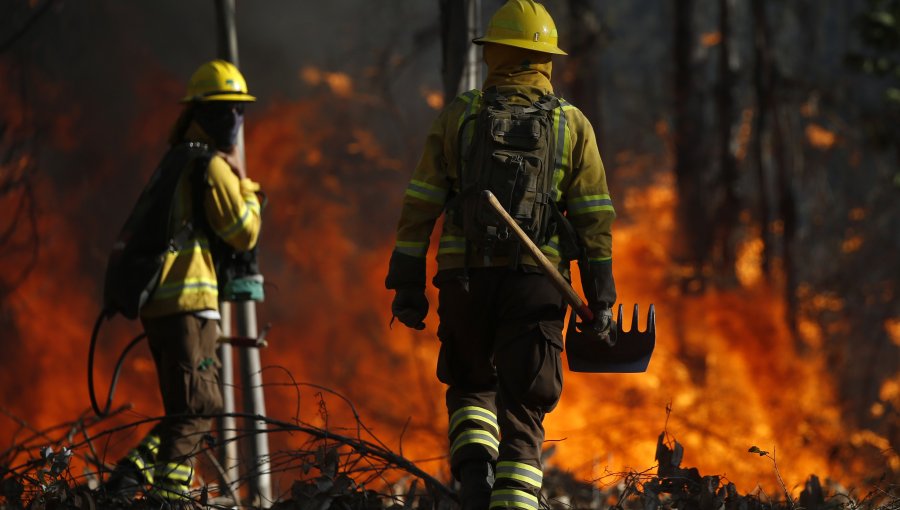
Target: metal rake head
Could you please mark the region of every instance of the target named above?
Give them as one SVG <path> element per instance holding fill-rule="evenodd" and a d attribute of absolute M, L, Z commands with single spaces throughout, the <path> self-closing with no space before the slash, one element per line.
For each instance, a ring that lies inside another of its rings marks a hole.
<path fill-rule="evenodd" d="M 623 315 L 623 304 L 618 305 L 616 324 L 617 322 L 617 336 L 624 335 L 630 337 L 634 335 L 652 335 L 655 339 L 656 323 L 656 317 L 654 304 L 650 304 L 647 319 L 647 325 L 644 332 L 639 332 L 639 306 L 636 302 L 633 308 L 633 312 L 630 331 L 625 332 L 623 328 L 622 313 Z"/>
<path fill-rule="evenodd" d="M 588 333 L 580 331 L 576 326 L 573 314 L 566 336 L 566 349 L 570 371 L 575 372 L 602 373 L 636 373 L 646 371 L 655 345 L 656 322 L 654 304 L 650 305 L 647 320 L 647 325 L 644 331 L 640 331 L 638 323 L 639 307 L 635 303 L 630 330 L 624 331 L 622 323 L 622 315 L 623 305 L 619 304 L 616 323 L 615 343 L 610 346 Z"/>

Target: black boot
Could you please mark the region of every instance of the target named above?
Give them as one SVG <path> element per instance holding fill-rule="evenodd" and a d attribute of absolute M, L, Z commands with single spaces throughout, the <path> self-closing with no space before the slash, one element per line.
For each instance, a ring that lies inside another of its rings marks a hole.
<path fill-rule="evenodd" d="M 493 464 L 487 461 L 470 461 L 463 464 L 460 468 L 460 481 L 461 485 L 459 493 L 461 510 L 488 510 L 490 501 L 491 491 L 495 480 Z"/>
<path fill-rule="evenodd" d="M 137 492 L 143 489 L 143 484 L 144 476 L 133 463 L 125 461 L 118 464 L 109 477 L 107 481 L 103 484 L 101 489 L 108 497 L 129 502 L 134 499 Z"/>

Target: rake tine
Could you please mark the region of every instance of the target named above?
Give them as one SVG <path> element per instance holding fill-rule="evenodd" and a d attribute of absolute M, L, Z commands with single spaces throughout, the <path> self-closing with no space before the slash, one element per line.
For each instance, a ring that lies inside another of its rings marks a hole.
<path fill-rule="evenodd" d="M 623 306 L 624 305 L 620 304 L 618 306 L 616 324 L 617 324 L 620 331 L 622 330 L 623 326 L 622 320 Z"/>
<path fill-rule="evenodd" d="M 656 319 L 655 308 L 653 304 L 650 304 L 648 315 L 647 332 L 651 334 L 655 334 L 656 324 Z"/>
<path fill-rule="evenodd" d="M 635 303 L 633 309 L 633 313 L 630 332 L 639 332 L 639 310 L 638 305 L 639 304 Z"/>

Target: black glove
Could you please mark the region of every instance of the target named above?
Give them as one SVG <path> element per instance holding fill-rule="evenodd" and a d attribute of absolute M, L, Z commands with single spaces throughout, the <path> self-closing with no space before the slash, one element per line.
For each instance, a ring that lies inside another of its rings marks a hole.
<path fill-rule="evenodd" d="M 598 309 L 591 308 L 594 315 L 594 321 L 587 326 L 596 338 L 610 346 L 616 345 L 616 333 L 617 327 L 616 323 L 612 318 L 612 313 L 610 309 L 604 305 Z"/>
<path fill-rule="evenodd" d="M 423 330 L 425 326 L 423 321 L 427 314 L 429 305 L 424 293 L 426 265 L 425 258 L 415 257 L 394 251 L 390 259 L 388 275 L 385 282 L 387 289 L 394 289 L 396 293 L 392 305 L 392 324 L 395 317 L 408 327 L 419 330 Z"/>
<path fill-rule="evenodd" d="M 422 330 L 426 327 L 423 321 L 427 314 L 429 309 L 429 305 L 423 289 L 413 288 L 404 288 L 402 289 L 397 289 L 392 304 L 392 311 L 393 317 L 399 319 L 401 323 L 410 328 L 418 330 Z"/>
<path fill-rule="evenodd" d="M 385 282 L 386 289 L 404 289 L 409 288 L 424 289 L 426 277 L 426 262 L 425 258 L 415 257 L 394 251 L 389 262 L 389 270 Z"/>
<path fill-rule="evenodd" d="M 612 313 L 610 308 L 617 298 L 613 276 L 611 262 L 603 263 L 578 261 L 581 274 L 582 287 L 595 320 L 586 326 L 597 338 L 611 346 L 615 344 L 617 327 L 615 321 L 612 320 Z"/>

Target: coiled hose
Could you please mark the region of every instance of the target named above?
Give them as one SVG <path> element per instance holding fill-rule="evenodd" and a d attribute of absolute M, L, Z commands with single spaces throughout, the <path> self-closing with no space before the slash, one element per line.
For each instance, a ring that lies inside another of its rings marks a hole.
<path fill-rule="evenodd" d="M 105 318 L 111 318 L 114 314 L 104 309 L 98 317 L 93 328 L 89 349 L 88 366 L 88 385 L 91 404 L 94 411 L 98 417 L 104 417 L 108 415 L 111 407 L 115 390 L 125 358 L 130 350 L 146 337 L 146 333 L 143 332 L 138 335 L 128 344 L 120 355 L 117 361 L 109 389 L 105 405 L 102 410 L 98 404 L 95 393 L 93 372 L 95 351 L 99 330 L 102 323 Z"/>

